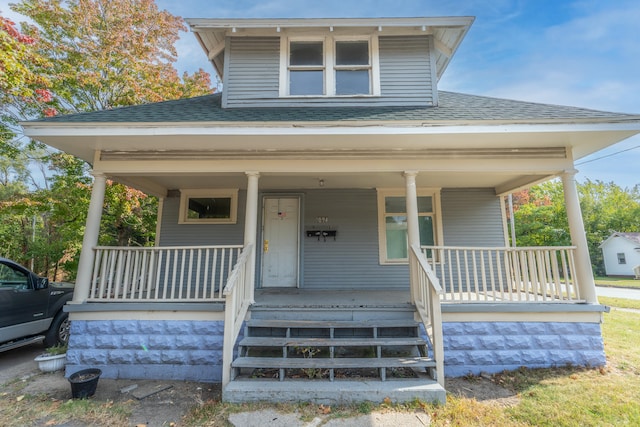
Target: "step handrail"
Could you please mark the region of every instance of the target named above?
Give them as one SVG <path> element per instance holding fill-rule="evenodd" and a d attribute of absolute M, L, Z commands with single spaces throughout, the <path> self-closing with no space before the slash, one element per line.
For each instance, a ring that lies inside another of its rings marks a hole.
<path fill-rule="evenodd" d="M 228 279 L 223 291 L 225 298 L 225 312 L 223 353 L 222 385 L 223 389 L 231 380 L 231 366 L 233 358 L 233 350 L 243 323 L 250 305 L 252 304 L 251 295 L 253 284 L 247 279 L 252 277 L 250 269 L 253 268 L 251 262 L 248 261 L 253 257 L 254 245 L 250 244 L 245 247 L 238 259 Z"/>
<path fill-rule="evenodd" d="M 433 349 L 433 358 L 436 364 L 435 375 L 437 381 L 444 389 L 444 357 L 442 323 L 440 296 L 443 292 L 442 288 L 437 277 L 429 265 L 424 254 L 419 245 L 411 245 L 409 253 L 410 274 L 411 274 L 410 282 L 412 298 L 419 316 L 431 341 Z"/>

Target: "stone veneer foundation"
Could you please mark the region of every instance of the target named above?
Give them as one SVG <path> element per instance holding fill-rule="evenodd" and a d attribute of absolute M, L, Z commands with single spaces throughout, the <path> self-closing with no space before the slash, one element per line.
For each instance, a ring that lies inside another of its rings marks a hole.
<path fill-rule="evenodd" d="M 221 382 L 224 321 L 76 320 L 71 323 L 71 338 L 67 355 L 66 376 L 84 368 L 100 368 L 104 378 L 179 380 L 210 382 Z M 580 366 L 603 366 L 606 362 L 600 324 L 596 323 L 530 322 L 444 322 L 443 326 L 445 365 L 445 375 L 451 377 L 518 369 L 523 366 L 530 368 L 540 368 L 571 365 Z"/>
<path fill-rule="evenodd" d="M 167 321 L 145 320 L 74 320 L 71 324 L 71 335 L 67 357 L 66 375 L 87 368 L 98 368 L 102 370 L 104 378 L 183 380 L 207 382 L 221 382 L 224 321 Z"/>
<path fill-rule="evenodd" d="M 606 362 L 600 324 L 596 323 L 528 322 L 444 322 L 443 327 L 443 343 L 445 359 L 445 376 L 455 377 L 484 372 L 491 373 L 517 369 L 523 366 L 530 368 L 544 368 L 569 365 L 590 367 L 603 366 Z"/>

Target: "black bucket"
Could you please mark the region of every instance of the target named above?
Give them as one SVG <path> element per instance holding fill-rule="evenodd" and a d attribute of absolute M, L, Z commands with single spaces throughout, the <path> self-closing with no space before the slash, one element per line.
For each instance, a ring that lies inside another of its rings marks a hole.
<path fill-rule="evenodd" d="M 93 368 L 79 371 L 71 375 L 68 379 L 71 385 L 72 394 L 72 398 L 77 399 L 84 399 L 93 396 L 96 390 L 99 378 L 102 372 L 100 369 Z"/>

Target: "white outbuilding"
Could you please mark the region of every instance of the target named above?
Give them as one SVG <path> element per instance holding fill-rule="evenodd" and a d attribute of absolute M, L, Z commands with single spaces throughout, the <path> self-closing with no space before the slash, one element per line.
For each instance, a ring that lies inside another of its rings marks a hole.
<path fill-rule="evenodd" d="M 603 252 L 606 276 L 633 276 L 640 279 L 640 232 L 613 232 L 600 246 Z"/>

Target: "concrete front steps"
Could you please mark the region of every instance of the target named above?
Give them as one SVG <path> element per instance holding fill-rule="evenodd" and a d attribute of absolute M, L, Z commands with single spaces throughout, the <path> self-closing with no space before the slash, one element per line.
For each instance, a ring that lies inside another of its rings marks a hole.
<path fill-rule="evenodd" d="M 427 401 L 445 402 L 445 391 L 435 380 L 435 362 L 429 357 L 427 344 L 419 335 L 419 325 L 413 320 L 397 319 L 356 321 L 334 320 L 330 321 L 274 319 L 257 318 L 246 322 L 244 338 L 239 342 L 238 356 L 232 364 L 234 373 L 232 380 L 223 391 L 223 400 L 233 402 L 256 401 L 309 401 L 332 404 L 366 401 L 380 402 L 386 398 L 396 401 L 409 401 L 417 398 Z"/>

